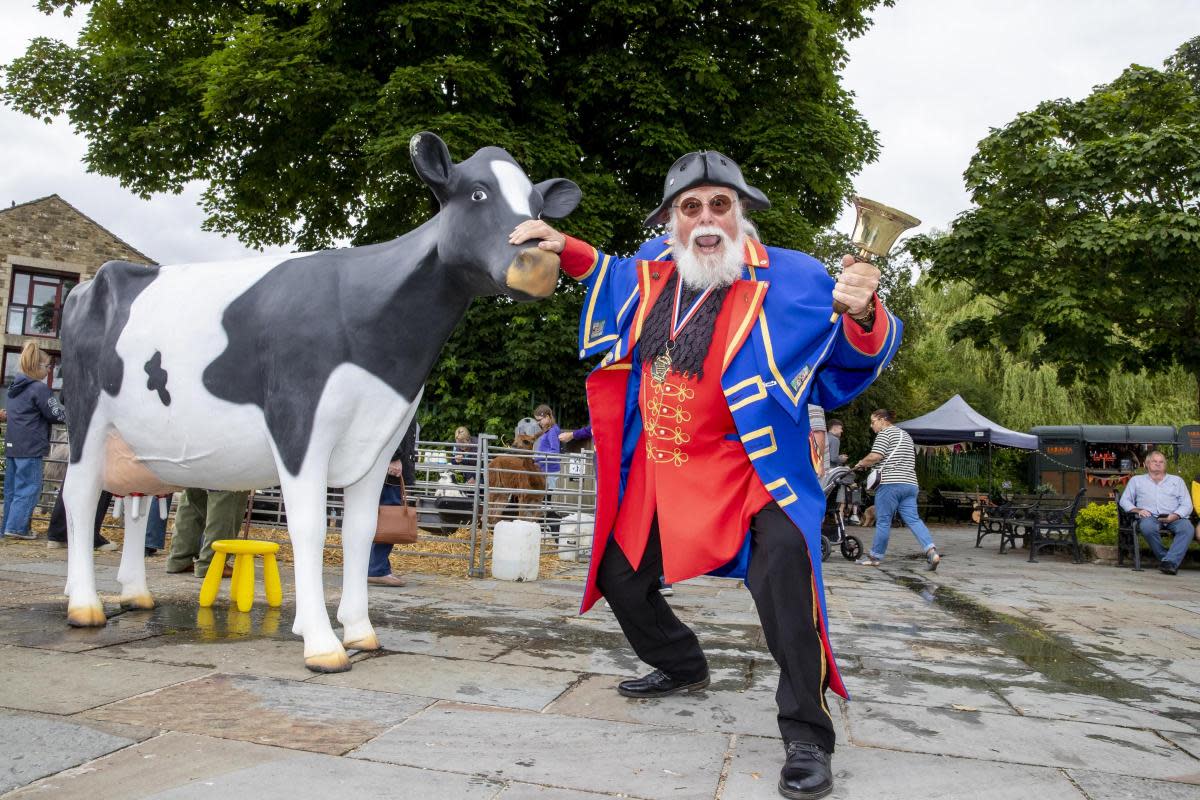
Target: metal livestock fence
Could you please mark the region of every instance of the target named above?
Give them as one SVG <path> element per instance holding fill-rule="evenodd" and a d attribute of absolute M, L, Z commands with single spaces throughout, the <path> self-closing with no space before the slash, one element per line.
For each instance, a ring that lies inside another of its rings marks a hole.
<path fill-rule="evenodd" d="M 491 528 L 504 519 L 522 519 L 534 522 L 541 530 L 542 555 L 556 554 L 564 560 L 586 560 L 591 548 L 590 522 L 595 510 L 595 464 L 592 450 L 536 455 L 530 450 L 502 446 L 494 435 L 484 434 L 468 446 L 452 442 L 422 441 L 417 442 L 417 483 L 406 489 L 409 503 L 418 509 L 419 544 L 405 547 L 405 555 L 462 560 L 468 577 L 483 577 Z M 44 477 L 35 518 L 48 518 L 59 493 L 67 465 L 66 433 L 62 426 L 55 426 L 51 438 L 52 450 L 44 462 Z M 249 521 L 252 526 L 286 529 L 287 510 L 278 487 L 253 491 L 249 503 Z M 327 497 L 328 532 L 340 533 L 344 507 L 341 489 L 330 488 Z M 421 547 L 422 543 L 444 543 L 452 539 L 465 542 L 461 548 Z M 111 513 L 104 527 L 122 529 L 124 520 L 113 520 Z"/>

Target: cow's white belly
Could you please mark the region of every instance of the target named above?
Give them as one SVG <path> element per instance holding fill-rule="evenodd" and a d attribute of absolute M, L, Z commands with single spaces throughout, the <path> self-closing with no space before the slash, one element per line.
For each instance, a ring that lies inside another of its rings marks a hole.
<path fill-rule="evenodd" d="M 128 445 L 138 461 L 167 484 L 218 489 L 266 487 L 279 483 L 276 454 L 260 407 L 235 404 L 216 398 L 202 385 L 203 370 L 225 350 L 228 340 L 220 322 L 226 306 L 286 257 L 272 256 L 237 262 L 167 266 L 135 300 L 116 348 L 125 368 L 121 392 L 114 398 L 102 393 L 96 421 L 105 420 Z M 413 402 L 361 368 L 345 363 L 335 369 L 322 392 L 302 473 L 328 464 L 328 486 L 345 486 L 362 478 L 400 426 L 410 418 Z M 161 353 L 161 368 L 166 371 L 170 404 L 163 404 L 157 393 L 148 389 L 145 365 L 157 353 Z M 247 360 L 259 357 L 257 353 L 246 353 Z"/>

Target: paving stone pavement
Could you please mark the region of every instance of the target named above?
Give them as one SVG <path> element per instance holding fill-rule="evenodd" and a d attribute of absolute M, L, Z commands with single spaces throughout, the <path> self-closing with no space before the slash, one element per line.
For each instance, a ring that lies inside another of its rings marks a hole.
<path fill-rule="evenodd" d="M 123 613 L 117 605 L 116 554 L 98 554 L 98 584 L 111 619 L 105 629 L 67 628 L 62 590 L 66 558 L 25 543 L 0 543 L 0 789 L 3 798 L 288 798 L 336 796 L 510 800 L 598 800 L 604 798 L 774 799 L 781 758 L 773 696 L 777 673 L 762 637 L 749 594 L 735 581 L 705 578 L 678 584 L 670 603 L 697 632 L 709 655 L 713 681 L 706 692 L 652 702 L 623 699 L 613 690 L 619 679 L 644 672 L 606 607 L 577 617 L 581 567 L 528 584 L 411 574 L 406 588 L 371 587 L 371 610 L 383 651 L 353 654 L 351 672 L 317 676 L 303 668 L 301 640 L 291 634 L 290 575 L 285 574 L 285 607 L 239 613 L 222 597 L 213 609 L 198 609 L 199 579 L 165 574 L 161 557 L 147 562 L 157 609 Z M 880 568 L 859 567 L 834 554 L 826 568 L 832 640 L 853 700 L 828 697 L 838 736 L 833 798 L 1021 798 L 1087 800 L 1200 798 L 1200 570 L 1187 569 L 1174 577 L 1046 556 L 1031 565 L 1021 550 L 999 556 L 996 541 L 975 549 L 973 529 L 933 526 L 944 559 L 937 573 L 928 573 L 905 529 L 894 530 L 890 555 Z M 340 571 L 329 569 L 325 585 L 331 619 L 339 597 Z"/>

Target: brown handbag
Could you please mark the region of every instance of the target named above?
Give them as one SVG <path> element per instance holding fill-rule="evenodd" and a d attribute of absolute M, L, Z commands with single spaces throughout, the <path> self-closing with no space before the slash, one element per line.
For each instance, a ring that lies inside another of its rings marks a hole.
<path fill-rule="evenodd" d="M 402 505 L 379 505 L 377 523 L 374 544 L 409 544 L 418 542 L 417 510 L 407 504 L 406 488 L 401 478 Z"/>

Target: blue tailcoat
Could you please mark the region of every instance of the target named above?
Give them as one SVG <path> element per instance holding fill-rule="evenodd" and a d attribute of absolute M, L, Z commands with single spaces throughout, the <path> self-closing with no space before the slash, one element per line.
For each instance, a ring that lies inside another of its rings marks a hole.
<path fill-rule="evenodd" d="M 763 485 L 805 536 L 813 566 L 814 592 L 820 600 L 822 637 L 828 644 L 820 551 L 821 523 L 826 503 L 810 456 L 808 402 L 832 409 L 845 405 L 871 384 L 893 357 L 901 341 L 902 323 L 878 304 L 870 352 L 857 348 L 847 335 L 842 321 L 830 322 L 833 282 L 821 262 L 805 254 L 748 241 L 742 278 L 731 287 L 728 302 L 735 303 L 728 341 L 711 345 L 726 347 L 721 384 L 744 449 Z M 598 488 L 595 542 L 582 612 L 599 598 L 594 576 L 608 540 L 642 426 L 638 405 L 641 372 L 637 343 L 645 317 L 674 269 L 666 236 L 645 243 L 633 258 L 620 259 L 589 249 L 590 265 L 569 247 L 564 254 L 564 269 L 587 287 L 579 331 L 579 358 L 605 354 L 587 382 L 598 463 Z M 750 536 L 746 537 L 740 555 L 715 574 L 743 577 L 748 563 Z M 830 686 L 842 690 L 835 668 Z"/>

